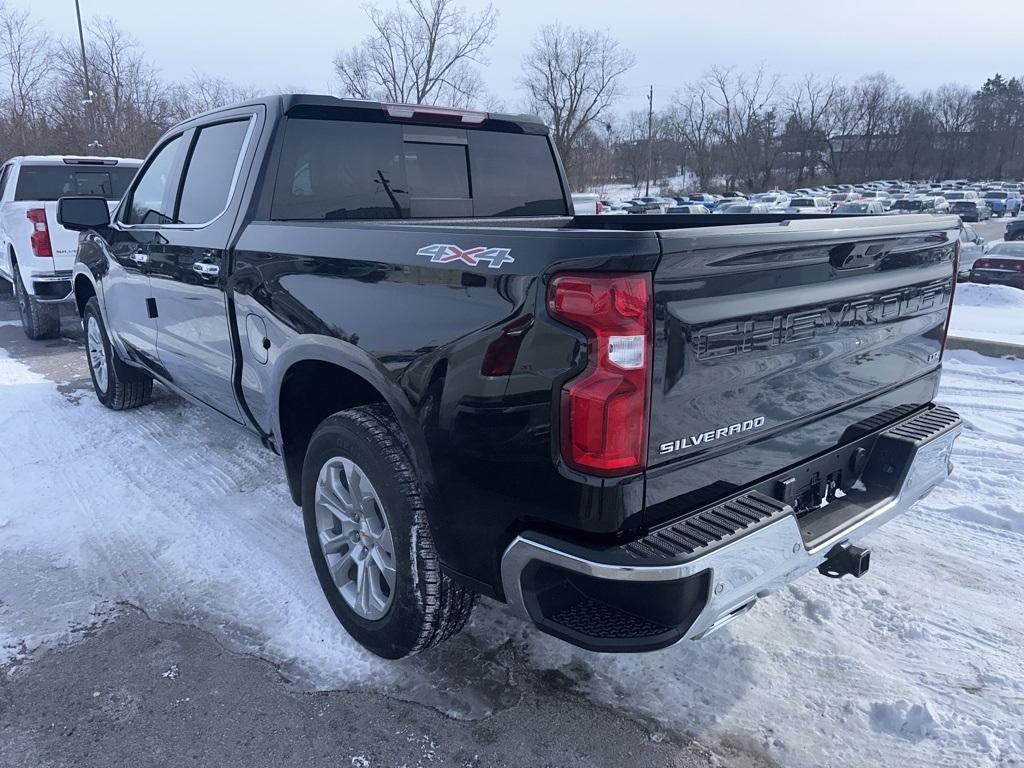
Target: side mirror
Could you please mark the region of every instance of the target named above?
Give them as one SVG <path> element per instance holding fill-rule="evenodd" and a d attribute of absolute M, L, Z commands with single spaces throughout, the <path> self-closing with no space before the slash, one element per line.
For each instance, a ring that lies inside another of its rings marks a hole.
<path fill-rule="evenodd" d="M 57 221 L 68 230 L 79 231 L 93 230 L 109 226 L 110 222 L 110 214 L 107 200 L 103 197 L 97 196 L 76 196 L 59 198 L 57 206 Z"/>

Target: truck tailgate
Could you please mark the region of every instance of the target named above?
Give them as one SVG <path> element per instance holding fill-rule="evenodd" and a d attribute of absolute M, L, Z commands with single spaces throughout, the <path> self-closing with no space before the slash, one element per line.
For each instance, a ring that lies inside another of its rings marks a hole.
<path fill-rule="evenodd" d="M 852 438 L 851 428 L 861 423 L 883 424 L 928 403 L 934 394 L 954 276 L 955 245 L 960 224 L 956 217 L 901 216 L 788 222 L 659 232 L 664 252 L 654 277 L 656 331 L 653 366 L 646 518 L 649 523 L 679 514 L 682 493 L 694 507 L 728 494 L 732 489 L 784 470 Z"/>

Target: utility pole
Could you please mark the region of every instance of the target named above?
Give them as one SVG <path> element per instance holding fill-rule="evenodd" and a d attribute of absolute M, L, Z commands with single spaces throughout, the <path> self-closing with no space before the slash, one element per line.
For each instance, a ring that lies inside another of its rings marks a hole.
<path fill-rule="evenodd" d="M 653 165 L 653 85 L 649 86 L 648 100 L 649 104 L 648 119 L 648 128 L 647 167 L 645 185 L 645 196 L 649 196 L 650 190 L 650 183 Z"/>
<path fill-rule="evenodd" d="M 95 94 L 90 87 L 88 68 L 79 0 L 75 0 L 76 14 L 84 79 L 85 97 L 81 102 L 88 114 L 88 120 L 90 131 L 94 138 L 87 145 L 88 149 L 93 150 L 101 149 L 102 145 L 96 137 L 95 116 L 93 108 Z"/>

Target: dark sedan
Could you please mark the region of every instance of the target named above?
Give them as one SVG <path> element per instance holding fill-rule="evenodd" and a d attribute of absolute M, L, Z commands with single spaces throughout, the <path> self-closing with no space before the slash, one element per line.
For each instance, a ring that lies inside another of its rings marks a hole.
<path fill-rule="evenodd" d="M 1024 289 L 1024 242 L 1004 242 L 996 245 L 983 257 L 976 260 L 970 271 L 970 282 L 985 284 L 1000 284 Z"/>

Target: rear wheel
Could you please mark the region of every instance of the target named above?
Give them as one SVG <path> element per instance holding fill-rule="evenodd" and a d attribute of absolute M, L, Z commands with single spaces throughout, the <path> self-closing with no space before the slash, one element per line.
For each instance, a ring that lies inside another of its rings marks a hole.
<path fill-rule="evenodd" d="M 126 410 L 146 404 L 152 399 L 153 378 L 148 374 L 121 361 L 114 352 L 105 328 L 95 295 L 87 302 L 83 319 L 86 341 L 88 366 L 97 397 L 104 406 L 113 410 Z"/>
<path fill-rule="evenodd" d="M 453 582 L 442 572 L 426 520 L 420 487 L 402 431 L 392 413 L 382 405 L 368 405 L 336 413 L 322 422 L 311 439 L 304 462 L 302 480 L 303 516 L 308 545 L 320 585 L 338 620 L 355 640 L 378 656 L 397 659 L 427 649 L 451 637 L 464 626 L 472 610 L 474 594 Z"/>
<path fill-rule="evenodd" d="M 60 332 L 60 308 L 58 304 L 40 303 L 35 297 L 28 294 L 24 286 L 17 263 L 12 263 L 14 283 L 14 291 L 24 332 L 28 338 L 35 340 L 49 339 L 57 337 Z"/>

